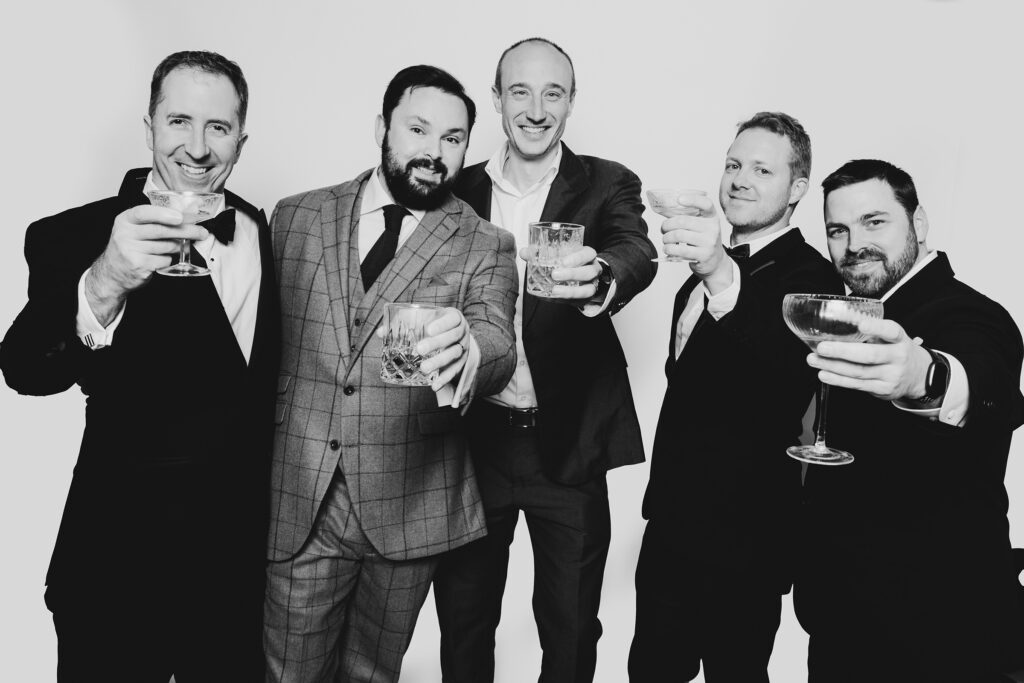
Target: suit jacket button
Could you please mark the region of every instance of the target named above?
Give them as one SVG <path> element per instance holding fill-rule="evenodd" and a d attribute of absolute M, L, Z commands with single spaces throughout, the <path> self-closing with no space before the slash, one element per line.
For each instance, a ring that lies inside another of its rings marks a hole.
<path fill-rule="evenodd" d="M 333 439 L 329 441 L 329 446 L 331 450 L 338 450 L 340 447 L 340 443 L 337 439 Z"/>
<path fill-rule="evenodd" d="M 356 344 L 352 344 L 350 347 L 350 351 L 353 352 L 355 352 L 357 348 Z"/>
<path fill-rule="evenodd" d="M 351 385 L 349 385 L 344 388 L 343 392 L 346 396 L 350 396 L 354 394 L 355 392 L 355 387 Z"/>
<path fill-rule="evenodd" d="M 354 321 L 354 325 L 355 327 L 359 327 L 361 324 L 361 319 L 359 318 L 355 318 Z"/>

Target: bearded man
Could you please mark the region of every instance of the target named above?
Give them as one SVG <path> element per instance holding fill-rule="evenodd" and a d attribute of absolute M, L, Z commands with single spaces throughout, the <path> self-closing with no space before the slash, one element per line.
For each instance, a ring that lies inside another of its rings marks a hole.
<path fill-rule="evenodd" d="M 480 218 L 449 189 L 462 168 L 476 107 L 455 78 L 434 66 L 413 66 L 400 71 L 388 85 L 376 124 L 376 140 L 382 149 L 381 165 L 351 181 L 281 200 L 272 219 L 276 265 L 281 277 L 283 334 L 273 459 L 268 579 L 264 637 L 269 681 L 396 681 L 421 606 L 427 594 L 439 554 L 485 535 L 484 516 L 458 410 L 474 393 L 493 394 L 508 382 L 516 362 L 512 324 L 517 282 L 512 236 Z M 388 386 L 381 378 L 381 341 L 375 332 L 388 302 L 415 302 L 447 307 L 444 315 L 429 325 L 420 346 L 423 373 L 434 377 L 431 387 Z"/>

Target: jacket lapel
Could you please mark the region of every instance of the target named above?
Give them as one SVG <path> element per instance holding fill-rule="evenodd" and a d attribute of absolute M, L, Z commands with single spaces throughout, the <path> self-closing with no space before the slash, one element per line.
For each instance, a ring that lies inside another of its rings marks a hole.
<path fill-rule="evenodd" d="M 553 181 L 540 218 L 541 222 L 570 221 L 576 202 L 586 193 L 590 186 L 590 181 L 580 159 L 562 142 L 562 157 L 558 171 Z M 537 310 L 538 298 L 525 292 L 525 278 L 523 278 L 521 293 L 523 297 L 523 326 L 527 326 Z"/>
<path fill-rule="evenodd" d="M 359 219 L 359 210 L 366 181 L 372 171 L 367 171 L 345 186 L 339 196 L 323 202 L 321 206 L 321 225 L 326 274 L 326 280 L 331 311 L 340 352 L 345 366 L 350 368 L 351 350 L 350 339 L 358 334 L 349 329 L 353 322 L 349 314 L 352 297 L 361 295 L 362 286 L 359 277 L 358 240 L 357 235 Z M 353 268 L 353 250 L 355 263 Z"/>
<path fill-rule="evenodd" d="M 423 219 L 406 241 L 398 250 L 394 258 L 362 298 L 358 305 L 356 316 L 364 322 L 355 337 L 356 354 L 360 353 L 383 316 L 383 304 L 397 301 L 444 243 L 455 233 L 459 226 L 462 210 L 458 201 L 450 194 L 441 207 L 426 213 Z M 358 261 L 355 266 L 355 273 L 359 271 Z"/>
<path fill-rule="evenodd" d="M 465 179 L 457 194 L 473 208 L 477 215 L 490 222 L 492 191 L 492 182 L 485 170 L 486 164 L 482 163 L 467 169 Z"/>

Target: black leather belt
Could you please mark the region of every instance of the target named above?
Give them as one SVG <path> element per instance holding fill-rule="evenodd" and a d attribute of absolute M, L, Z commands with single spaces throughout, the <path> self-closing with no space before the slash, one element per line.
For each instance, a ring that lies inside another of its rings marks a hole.
<path fill-rule="evenodd" d="M 473 410 L 486 419 L 507 427 L 527 429 L 536 427 L 539 419 L 539 409 L 535 407 L 522 409 L 502 406 L 486 401 L 480 400 Z"/>

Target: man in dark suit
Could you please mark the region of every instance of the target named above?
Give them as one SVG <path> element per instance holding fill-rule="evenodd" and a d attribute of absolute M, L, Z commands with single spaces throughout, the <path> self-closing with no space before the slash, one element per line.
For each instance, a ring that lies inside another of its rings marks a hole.
<path fill-rule="evenodd" d="M 780 310 L 783 297 L 790 292 L 838 292 L 839 282 L 828 263 L 789 222 L 795 207 L 806 192 L 811 162 L 810 140 L 800 123 L 786 114 L 763 112 L 742 123 L 727 155 L 718 198 L 732 229 L 731 248 L 724 248 L 713 203 L 703 199 L 700 216 L 677 216 L 662 223 L 666 254 L 689 258 L 692 274 L 676 295 L 666 366 L 668 384 L 655 438 L 650 481 L 642 508 L 647 523 L 636 574 L 637 608 L 635 634 L 629 657 L 629 677 L 633 683 L 694 679 L 703 661 L 705 681 L 767 681 L 767 667 L 780 618 L 781 595 L 789 591 L 800 482 L 800 464 L 786 456 L 786 447 L 797 443 L 816 381 L 803 362 L 807 349 L 786 327 Z"/>
<path fill-rule="evenodd" d="M 59 681 L 166 681 L 173 674 L 179 682 L 257 680 L 261 675 L 260 622 L 273 392 L 278 356 L 278 316 L 267 222 L 263 213 L 223 188 L 247 138 L 244 130 L 248 90 L 239 66 L 212 52 L 182 52 L 168 56 L 154 72 L 145 132 L 154 168 L 129 171 L 117 195 L 38 221 L 28 228 L 25 251 L 29 267 L 29 300 L 0 345 L 0 366 L 9 385 L 21 393 L 48 396 L 78 383 L 87 398 L 86 429 L 47 578 L 46 600 L 58 633 Z M 145 192 L 154 188 L 223 193 L 216 227 L 185 224 L 179 211 L 149 205 Z M 153 274 L 171 263 L 181 238 L 195 240 L 193 260 L 203 260 L 212 272 L 206 277 L 181 278 Z"/>
<path fill-rule="evenodd" d="M 575 80 L 572 63 L 559 46 L 538 37 L 515 44 L 500 56 L 492 95 L 508 140 L 489 162 L 468 168 L 455 190 L 479 213 L 512 232 L 525 251 L 530 221 L 557 221 L 584 224 L 584 248 L 552 276 L 557 281 L 577 281 L 579 285 L 555 285 L 553 302 L 526 293 L 518 298 L 515 322 L 519 363 L 511 382 L 474 403 L 470 410 L 471 448 L 487 516 L 487 537 L 443 558 L 434 583 L 441 633 L 441 655 L 444 680 L 477 683 L 494 679 L 494 632 L 499 621 L 511 543 L 520 510 L 525 513 L 534 554 L 534 611 L 543 650 L 541 681 L 563 683 L 592 680 L 595 668 L 600 592 L 610 536 L 609 506 L 605 473 L 614 467 L 641 462 L 644 456 L 623 353 L 609 317 L 652 282 L 655 251 L 646 234 L 638 177 L 620 164 L 593 157 L 577 156 L 559 141 L 574 104 Z"/>
<path fill-rule="evenodd" d="M 928 220 L 910 176 L 886 161 L 858 160 L 847 163 L 824 180 L 826 231 L 832 260 L 853 295 L 882 299 L 886 319 L 860 322 L 860 331 L 872 337 L 870 342 L 822 342 L 807 360 L 832 387 L 829 415 L 829 445 L 851 452 L 857 460 L 845 468 L 809 468 L 806 484 L 806 560 L 796 581 L 796 613 L 810 636 L 809 671 L 811 682 L 876 681 L 993 681 L 1020 665 L 1024 640 L 1016 611 L 1017 582 L 1008 538 L 1007 493 L 1003 485 L 1012 431 L 1024 422 L 1024 401 L 1019 388 L 1024 347 L 1017 326 L 1001 306 L 956 279 L 946 254 L 927 249 Z"/>
<path fill-rule="evenodd" d="M 272 220 L 282 297 L 283 350 L 273 462 L 265 634 L 268 680 L 310 683 L 342 680 L 354 683 L 395 681 L 440 554 L 484 535 L 484 518 L 458 406 L 475 393 L 492 394 L 507 382 L 516 361 L 511 321 L 517 287 L 512 236 L 483 220 L 450 192 L 461 169 L 476 110 L 457 79 L 437 67 L 415 66 L 400 71 L 387 86 L 375 136 L 382 149 L 381 165 L 349 182 L 283 199 Z M 375 332 L 388 302 L 415 302 L 446 307 L 446 314 L 426 328 L 431 337 L 420 342 L 423 373 L 436 374 L 431 386 L 394 386 L 381 380 L 381 339 Z"/>

